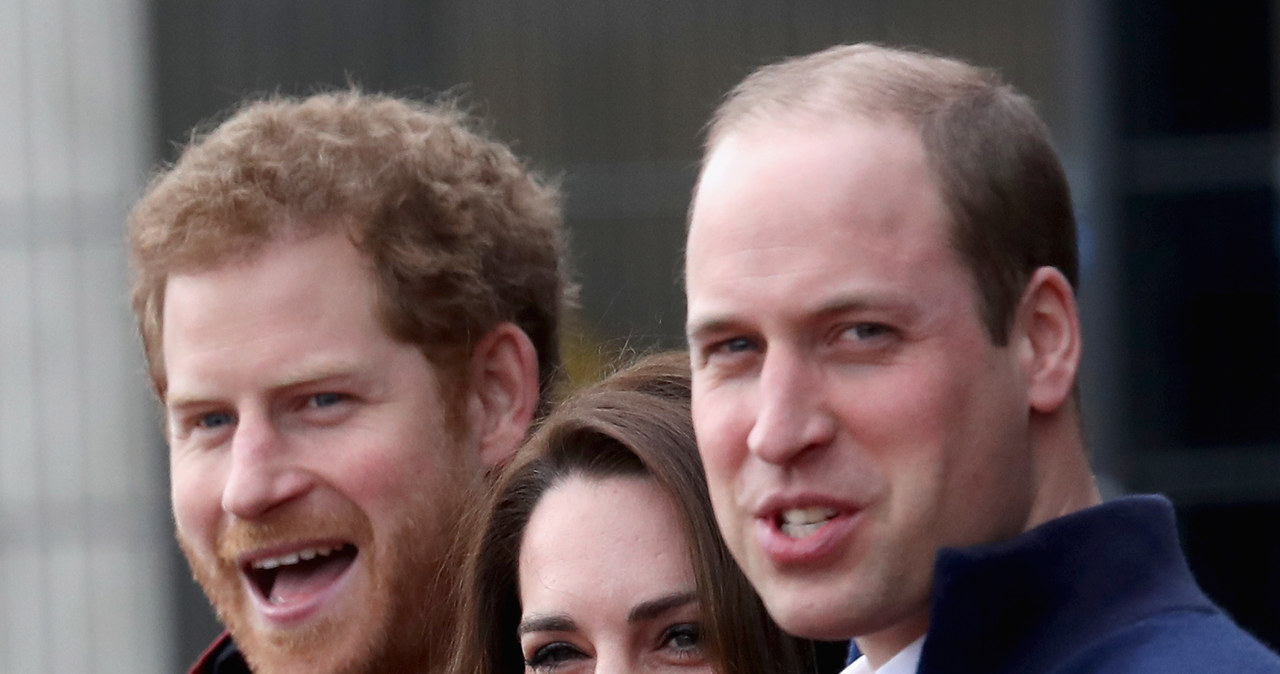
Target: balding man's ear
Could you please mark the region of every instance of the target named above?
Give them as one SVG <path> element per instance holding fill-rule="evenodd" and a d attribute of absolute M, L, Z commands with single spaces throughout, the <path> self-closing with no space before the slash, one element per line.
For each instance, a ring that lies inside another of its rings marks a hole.
<path fill-rule="evenodd" d="M 1041 267 L 1034 272 L 1024 291 L 1019 305 L 1014 337 L 1020 340 L 1025 371 L 1028 378 L 1028 399 L 1031 409 L 1044 413 L 1055 411 L 1070 397 L 1075 384 L 1081 353 L 1081 336 L 1074 292 L 1064 275 L 1057 268 Z"/>
<path fill-rule="evenodd" d="M 523 441 L 532 422 L 539 401 L 539 379 L 537 354 L 529 338 L 523 330 L 511 323 L 501 323 L 484 336 L 476 346 L 471 356 L 468 410 L 470 428 L 478 444 L 479 457 L 486 467 L 494 467 L 505 461 Z"/>

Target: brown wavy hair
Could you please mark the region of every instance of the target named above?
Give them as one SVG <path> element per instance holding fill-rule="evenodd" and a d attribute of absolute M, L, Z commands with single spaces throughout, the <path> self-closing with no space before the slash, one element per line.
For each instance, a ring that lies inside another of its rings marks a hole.
<path fill-rule="evenodd" d="M 812 662 L 811 645 L 784 634 L 768 615 L 763 604 L 733 560 L 718 531 L 695 442 L 690 413 L 690 379 L 687 353 L 673 352 L 648 356 L 573 396 L 552 412 L 500 478 L 483 509 L 474 514 L 466 552 L 461 619 L 451 669 L 454 674 L 516 674 L 525 670 L 517 633 L 521 612 L 518 585 L 518 557 L 525 527 L 543 495 L 571 477 L 601 478 L 642 476 L 655 481 L 675 502 L 683 518 L 683 535 L 690 551 L 708 651 L 720 674 L 788 674 L 804 671 Z"/>
<path fill-rule="evenodd" d="M 381 317 L 391 337 L 416 345 L 447 376 L 466 377 L 461 362 L 477 341 L 498 323 L 510 320 L 524 330 L 537 350 L 544 401 L 560 366 L 559 321 L 575 294 L 565 268 L 566 253 L 558 189 L 531 172 L 504 145 L 485 136 L 454 102 L 432 104 L 353 90 L 297 98 L 277 97 L 247 102 L 209 133 L 196 133 L 174 164 L 159 171 L 127 219 L 132 271 L 132 304 L 143 340 L 154 392 L 163 400 L 167 384 L 162 351 L 164 290 L 170 274 L 203 270 L 248 259 L 271 242 L 344 231 L 368 259 L 377 283 Z"/>

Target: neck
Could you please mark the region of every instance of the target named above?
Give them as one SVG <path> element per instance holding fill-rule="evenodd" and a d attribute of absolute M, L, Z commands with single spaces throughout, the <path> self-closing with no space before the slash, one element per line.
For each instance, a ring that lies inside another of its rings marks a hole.
<path fill-rule="evenodd" d="M 929 611 L 927 606 L 918 616 L 898 623 L 884 630 L 855 638 L 855 643 L 873 669 L 878 669 L 917 639 L 925 635 L 929 621 Z"/>
<path fill-rule="evenodd" d="M 1073 401 L 1049 415 L 1033 415 L 1031 423 L 1031 450 L 1036 456 L 1034 482 L 1036 489 L 1025 530 L 1029 530 L 1053 519 L 1099 504 L 1102 500 L 1086 456 L 1079 420 Z"/>
<path fill-rule="evenodd" d="M 1030 451 L 1035 454 L 1033 483 L 1035 490 L 1023 532 L 1049 521 L 1101 503 L 1101 499 L 1084 450 L 1082 434 L 1073 403 L 1069 403 L 1050 415 L 1032 415 Z M 882 631 L 857 637 L 855 642 L 873 669 L 878 669 L 913 642 L 925 634 L 928 628 L 930 606 L 925 606 L 918 616 L 899 622 Z"/>

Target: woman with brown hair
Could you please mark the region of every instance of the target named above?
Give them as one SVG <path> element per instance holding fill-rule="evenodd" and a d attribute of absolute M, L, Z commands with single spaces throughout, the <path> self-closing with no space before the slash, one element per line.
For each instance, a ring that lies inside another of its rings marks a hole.
<path fill-rule="evenodd" d="M 681 352 L 650 356 L 575 395 L 554 410 L 499 480 L 473 531 L 465 575 L 462 621 L 453 665 L 456 674 L 481 674 L 680 671 L 725 674 L 785 674 L 802 672 L 811 659 L 809 646 L 787 636 L 774 624 L 722 542 L 713 515 L 690 421 L 690 394 L 687 356 Z"/>

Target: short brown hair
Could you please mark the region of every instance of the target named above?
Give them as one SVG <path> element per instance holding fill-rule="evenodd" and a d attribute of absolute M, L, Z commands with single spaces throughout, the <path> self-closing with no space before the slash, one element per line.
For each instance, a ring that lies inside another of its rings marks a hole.
<path fill-rule="evenodd" d="M 637 476 L 651 479 L 674 500 L 681 514 L 704 619 L 706 641 L 717 670 L 724 674 L 794 674 L 812 660 L 808 643 L 786 636 L 767 614 L 763 604 L 733 560 L 718 532 L 695 441 L 690 412 L 690 383 L 688 354 L 672 352 L 648 357 L 571 397 L 550 415 L 499 480 L 472 533 L 464 575 L 464 601 L 452 671 L 456 674 L 514 674 L 525 670 L 517 635 L 521 612 L 518 595 L 518 557 L 525 527 L 542 497 L 555 486 L 572 477 L 599 478 Z"/>
<path fill-rule="evenodd" d="M 978 308 L 990 338 L 998 345 L 1005 344 L 1017 304 L 1031 274 L 1041 266 L 1057 267 L 1074 287 L 1079 282 L 1075 222 L 1066 178 L 1049 141 L 1048 132 L 1030 100 L 995 73 L 951 58 L 870 44 L 842 45 L 760 68 L 730 92 L 711 120 L 706 143 L 707 156 L 724 136 L 755 123 L 863 118 L 904 121 L 918 132 L 953 222 L 952 243 L 974 275 L 983 304 Z"/>
<path fill-rule="evenodd" d="M 511 321 L 526 331 L 537 351 L 544 400 L 559 368 L 559 320 L 574 291 L 565 268 L 565 244 L 557 189 L 530 172 L 505 146 L 475 130 L 473 121 L 453 103 L 426 103 L 352 90 L 319 94 L 302 99 L 279 97 L 246 102 L 228 119 L 208 133 L 194 135 L 176 163 L 159 172 L 127 219 L 133 276 L 132 299 L 155 391 L 163 400 L 167 385 L 161 341 L 165 284 L 172 273 L 206 269 L 249 258 L 271 241 L 344 231 L 369 259 L 378 289 L 381 315 L 391 337 L 416 345 L 448 375 L 464 376 L 456 353 L 469 353 L 475 342 L 501 321 Z"/>

